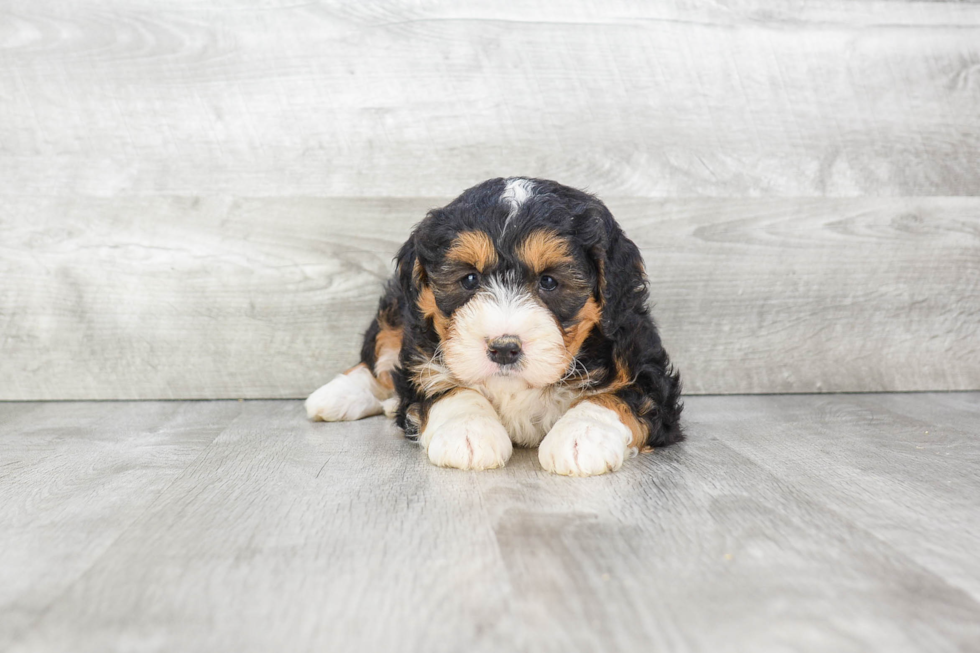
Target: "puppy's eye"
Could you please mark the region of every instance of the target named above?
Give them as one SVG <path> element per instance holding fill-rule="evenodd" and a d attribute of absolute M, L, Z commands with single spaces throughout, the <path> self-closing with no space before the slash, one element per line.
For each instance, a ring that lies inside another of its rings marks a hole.
<path fill-rule="evenodd" d="M 541 289 L 547 291 L 551 291 L 555 290 L 558 286 L 558 282 L 552 277 L 548 275 L 543 275 L 539 280 L 539 285 Z"/>
<path fill-rule="evenodd" d="M 469 273 L 460 280 L 460 285 L 466 290 L 472 290 L 476 289 L 480 281 L 480 276 L 476 273 Z"/>

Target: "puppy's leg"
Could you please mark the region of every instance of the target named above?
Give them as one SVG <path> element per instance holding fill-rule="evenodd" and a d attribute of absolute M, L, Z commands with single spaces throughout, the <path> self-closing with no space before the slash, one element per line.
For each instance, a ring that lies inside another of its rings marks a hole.
<path fill-rule="evenodd" d="M 545 470 L 558 474 L 574 476 L 590 476 L 618 470 L 627 456 L 636 452 L 646 439 L 648 432 L 623 400 L 609 393 L 588 398 L 573 406 L 554 425 L 539 446 L 539 462 Z"/>
<path fill-rule="evenodd" d="M 315 421 L 348 421 L 383 413 L 391 417 L 399 404 L 394 394 L 391 372 L 397 363 L 402 340 L 402 328 L 393 326 L 389 323 L 383 298 L 381 310 L 366 333 L 360 364 L 339 375 L 310 395 L 305 404 L 308 418 Z"/>
<path fill-rule="evenodd" d="M 512 442 L 492 406 L 484 396 L 473 390 L 460 389 L 437 400 L 429 409 L 419 440 L 426 451 L 431 462 L 439 466 L 477 470 L 502 467 L 512 455 Z"/>
<path fill-rule="evenodd" d="M 349 421 L 383 413 L 382 401 L 387 399 L 388 390 L 384 389 L 366 364 L 362 363 L 336 377 L 309 396 L 305 403 L 308 418 L 314 421 Z"/>

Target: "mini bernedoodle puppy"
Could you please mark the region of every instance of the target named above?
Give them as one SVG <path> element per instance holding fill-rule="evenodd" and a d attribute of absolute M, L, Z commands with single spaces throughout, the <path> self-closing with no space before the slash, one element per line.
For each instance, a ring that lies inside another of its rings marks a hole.
<path fill-rule="evenodd" d="M 512 446 L 539 447 L 538 459 L 545 470 L 565 475 L 586 476 L 618 470 L 627 456 L 682 440 L 679 375 L 673 371 L 647 307 L 647 280 L 638 247 L 627 238 L 605 205 L 592 195 L 544 179 L 492 179 L 467 190 L 446 207 L 429 212 L 397 254 L 395 275 L 387 284 L 376 315 L 365 335 L 360 363 L 313 393 L 305 403 L 311 420 L 354 420 L 384 412 L 392 416 L 408 438 L 419 442 L 435 465 L 465 469 L 489 469 L 503 466 L 512 455 Z"/>

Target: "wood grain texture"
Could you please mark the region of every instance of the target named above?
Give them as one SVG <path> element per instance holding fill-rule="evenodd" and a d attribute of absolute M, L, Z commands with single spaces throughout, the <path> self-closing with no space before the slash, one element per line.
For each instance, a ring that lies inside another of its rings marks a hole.
<path fill-rule="evenodd" d="M 301 398 L 355 361 L 393 255 L 418 219 L 445 199 L 187 198 L 0 198 L 0 399 Z M 976 389 L 980 380 L 980 198 L 755 199 L 701 199 L 671 200 L 606 198 L 610 208 L 642 250 L 650 273 L 654 312 L 689 393 L 805 392 Z"/>
<path fill-rule="evenodd" d="M 120 536 L 233 419 L 241 409 L 237 402 L 211 403 L 144 403 L 134 404 L 0 404 L 0 618 L 0 649 L 6 650 L 13 640 L 30 630 L 49 604 L 80 579 L 114 544 Z"/>
<path fill-rule="evenodd" d="M 980 540 L 977 499 L 980 495 L 980 449 L 975 445 L 980 431 L 980 400 L 976 394 L 929 395 L 923 399 L 898 393 L 890 395 L 863 395 L 811 397 L 804 404 L 789 396 L 746 397 L 708 403 L 718 413 L 713 419 L 724 422 L 726 444 L 783 479 L 806 486 L 807 493 L 881 539 L 973 597 L 980 600 L 980 575 L 970 571 L 977 558 L 976 545 Z M 854 438 L 854 430 L 873 424 L 873 428 Z M 794 447 L 786 447 L 787 437 L 794 438 Z M 916 482 L 928 478 L 937 479 L 934 483 Z M 759 414 L 768 416 L 760 424 Z"/>
<path fill-rule="evenodd" d="M 0 193 L 18 195 L 182 195 L 386 197 L 450 196 L 485 178 L 518 174 L 551 178 L 621 196 L 743 196 L 972 195 L 980 193 L 980 135 L 975 111 L 980 102 L 980 6 L 973 2 L 854 0 L 771 3 L 755 0 L 708 3 L 631 1 L 563 3 L 557 2 L 296 2 L 230 0 L 214 3 L 97 0 L 81 4 L 58 0 L 7 0 L 0 23 Z"/>
<path fill-rule="evenodd" d="M 47 556 L 46 577 L 66 579 L 56 587 L 37 586 L 29 596 L 8 589 L 30 585 L 37 565 L 4 566 L 3 612 L 20 618 L 0 620 L 0 640 L 14 653 L 57 650 L 88 651 L 596 651 L 971 651 L 980 646 L 980 565 L 977 561 L 980 463 L 980 393 L 855 396 L 689 397 L 689 441 L 630 461 L 615 475 L 585 479 L 558 478 L 540 470 L 533 451 L 519 450 L 505 469 L 478 474 L 436 468 L 380 418 L 349 424 L 308 423 L 298 402 L 0 405 L 0 428 L 14 439 L 4 454 L 1 514 L 18 516 L 13 527 L 0 530 L 5 559 L 34 561 L 60 545 L 60 556 Z M 42 455 L 29 444 L 40 436 Z"/>

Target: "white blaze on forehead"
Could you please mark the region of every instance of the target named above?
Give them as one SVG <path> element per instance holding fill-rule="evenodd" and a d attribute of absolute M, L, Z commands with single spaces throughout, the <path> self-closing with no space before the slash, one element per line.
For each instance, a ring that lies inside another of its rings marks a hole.
<path fill-rule="evenodd" d="M 528 179 L 518 178 L 511 178 L 506 181 L 505 188 L 501 195 L 500 201 L 509 206 L 509 213 L 504 226 L 505 232 L 511 221 L 515 217 L 521 207 L 532 194 L 534 187 L 534 183 Z"/>

